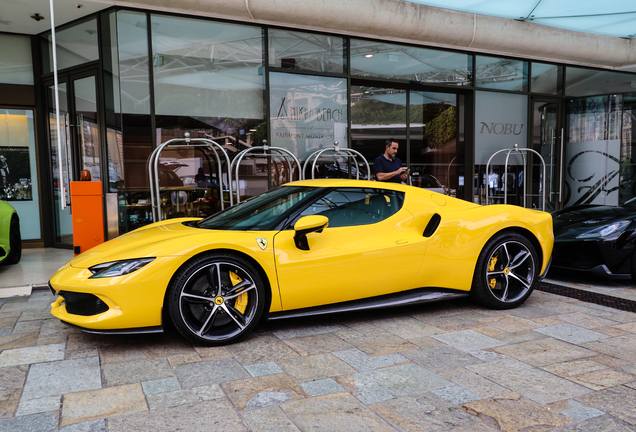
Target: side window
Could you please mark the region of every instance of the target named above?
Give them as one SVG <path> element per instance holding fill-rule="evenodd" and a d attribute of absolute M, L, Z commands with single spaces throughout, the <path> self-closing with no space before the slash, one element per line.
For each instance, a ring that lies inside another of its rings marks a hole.
<path fill-rule="evenodd" d="M 299 217 L 310 215 L 322 215 L 329 218 L 329 227 L 337 227 L 366 225 L 376 223 L 385 219 L 396 213 L 401 208 L 404 198 L 403 193 L 390 190 L 363 188 L 340 188 L 332 191 L 316 201 L 303 211 Z"/>

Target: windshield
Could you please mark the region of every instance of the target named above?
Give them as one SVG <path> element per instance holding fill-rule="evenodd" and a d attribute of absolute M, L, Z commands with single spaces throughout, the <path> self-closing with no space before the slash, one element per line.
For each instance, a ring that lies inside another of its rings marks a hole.
<path fill-rule="evenodd" d="M 262 194 L 240 203 L 222 212 L 216 214 L 199 222 L 196 226 L 200 228 L 220 230 L 251 230 L 266 231 L 275 229 L 293 210 L 298 204 L 320 194 L 325 189 L 300 186 L 284 186 L 267 191 Z"/>

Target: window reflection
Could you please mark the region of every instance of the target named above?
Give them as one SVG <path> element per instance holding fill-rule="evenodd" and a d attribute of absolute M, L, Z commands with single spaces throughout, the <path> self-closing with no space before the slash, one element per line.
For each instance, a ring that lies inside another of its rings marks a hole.
<path fill-rule="evenodd" d="M 566 69 L 566 95 L 573 96 L 601 95 L 612 93 L 628 92 L 632 91 L 631 84 L 634 80 L 634 74 L 624 73 L 602 70 L 572 67 L 567 66 Z"/>
<path fill-rule="evenodd" d="M 97 26 L 97 19 L 93 18 L 64 29 L 56 31 L 56 43 L 57 69 L 61 70 L 89 62 L 98 60 L 99 56 Z M 45 73 L 53 71 L 52 46 L 52 37 L 50 32 L 42 37 L 43 68 Z"/>
<path fill-rule="evenodd" d="M 345 73 L 346 57 L 346 38 L 321 34 L 269 29 L 269 55 L 270 67 L 294 70 L 302 70 L 332 73 Z"/>
<path fill-rule="evenodd" d="M 465 54 L 400 45 L 389 44 L 381 42 L 351 39 L 351 46 L 350 50 L 352 75 L 415 81 L 419 83 L 432 83 L 459 86 L 470 85 L 472 80 L 472 56 Z"/>
<path fill-rule="evenodd" d="M 476 56 L 475 85 L 478 87 L 523 92 L 527 91 L 528 81 L 528 62 L 517 60 L 484 56 Z"/>
<path fill-rule="evenodd" d="M 531 92 L 536 93 L 540 93 L 556 95 L 561 93 L 561 83 L 563 66 L 536 62 L 532 62 Z"/>

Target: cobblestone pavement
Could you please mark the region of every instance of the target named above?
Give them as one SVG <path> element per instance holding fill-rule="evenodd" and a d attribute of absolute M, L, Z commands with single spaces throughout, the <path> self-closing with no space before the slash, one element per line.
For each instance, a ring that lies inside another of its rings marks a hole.
<path fill-rule="evenodd" d="M 96 336 L 66 327 L 49 315 L 50 292 L 36 290 L 29 296 L 0 300 L 0 431 L 62 431 L 66 432 L 165 431 L 442 431 L 465 432 L 512 431 L 636 431 L 636 315 L 536 290 L 524 306 L 510 311 L 493 311 L 476 306 L 464 299 L 363 314 L 330 316 L 314 320 L 292 320 L 263 324 L 251 338 L 233 345 L 213 348 L 192 346 L 174 332 L 148 336 Z"/>

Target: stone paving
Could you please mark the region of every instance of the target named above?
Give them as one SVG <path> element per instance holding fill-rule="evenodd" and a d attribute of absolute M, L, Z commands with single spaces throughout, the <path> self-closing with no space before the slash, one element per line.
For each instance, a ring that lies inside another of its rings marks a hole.
<path fill-rule="evenodd" d="M 538 291 L 522 307 L 508 311 L 493 311 L 459 300 L 352 315 L 334 315 L 311 320 L 290 320 L 264 324 L 244 342 L 222 347 L 191 346 L 174 331 L 150 336 L 102 336 L 86 334 L 65 326 L 48 314 L 48 306 L 54 299 L 49 292 L 36 290 L 29 296 L 0 300 L 0 431 L 61 431 L 65 432 L 166 431 L 428 431 L 479 432 L 509 431 L 616 432 L 636 430 L 636 315 Z"/>

